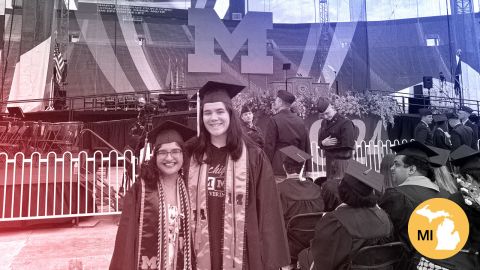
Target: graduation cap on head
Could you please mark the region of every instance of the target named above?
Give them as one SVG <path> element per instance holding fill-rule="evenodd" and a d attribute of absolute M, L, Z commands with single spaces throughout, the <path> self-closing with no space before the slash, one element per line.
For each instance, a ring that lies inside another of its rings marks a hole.
<path fill-rule="evenodd" d="M 311 158 L 312 156 L 304 151 L 293 145 L 289 145 L 291 146 L 284 147 L 279 150 L 288 157 L 297 162 L 300 163 L 304 162 Z"/>
<path fill-rule="evenodd" d="M 182 144 L 189 139 L 195 135 L 195 131 L 186 126 L 173 121 L 167 120 L 149 132 L 148 137 L 148 141 L 155 146 L 157 146 L 165 143 L 176 142 L 179 144 Z"/>
<path fill-rule="evenodd" d="M 447 117 L 445 115 L 441 114 L 437 115 L 433 115 L 433 118 L 434 122 L 438 123 L 447 121 Z"/>
<path fill-rule="evenodd" d="M 303 175 L 303 171 L 305 166 L 305 162 L 312 157 L 312 156 L 304 151 L 293 145 L 289 145 L 291 146 L 284 147 L 279 150 L 288 157 L 295 162 L 299 163 L 303 163 L 302 168 L 299 174 L 301 180 L 304 180 Z"/>
<path fill-rule="evenodd" d="M 422 143 L 421 143 L 417 141 L 413 141 L 399 145 L 391 147 L 392 150 L 396 152 L 397 155 L 413 156 L 426 159 L 428 160 L 430 157 L 438 155 L 438 153 L 428 147 Z"/>
<path fill-rule="evenodd" d="M 438 153 L 438 155 L 430 157 L 429 160 L 432 166 L 437 167 L 445 166 L 447 161 L 448 161 L 450 153 L 450 150 L 445 149 L 441 148 L 434 147 L 432 146 L 428 146 L 429 148 Z"/>
<path fill-rule="evenodd" d="M 460 168 L 460 170 L 473 169 L 480 169 L 480 152 L 475 150 L 472 148 L 466 145 L 461 145 L 460 147 L 450 153 L 450 159 L 453 165 L 461 167 Z"/>
<path fill-rule="evenodd" d="M 231 104 L 231 99 L 234 97 L 245 88 L 245 86 L 226 83 L 217 82 L 213 81 L 208 81 L 204 86 L 200 88 L 199 92 L 200 99 L 202 104 L 209 103 L 218 102 L 222 102 L 226 103 Z"/>
<path fill-rule="evenodd" d="M 384 185 L 384 176 L 372 169 L 354 160 L 349 160 L 345 173 L 345 175 L 342 181 L 346 181 L 352 189 L 356 191 L 361 195 L 367 196 L 371 193 L 372 189 L 382 192 Z"/>

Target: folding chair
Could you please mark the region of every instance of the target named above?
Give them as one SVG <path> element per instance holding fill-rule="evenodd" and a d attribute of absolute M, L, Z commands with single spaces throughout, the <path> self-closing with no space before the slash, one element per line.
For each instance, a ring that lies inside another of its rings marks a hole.
<path fill-rule="evenodd" d="M 287 235 L 291 258 L 291 263 L 295 264 L 298 258 L 298 253 L 304 249 L 310 247 L 310 241 L 314 238 L 315 232 L 315 227 L 318 221 L 321 219 L 325 212 L 315 212 L 309 213 L 299 214 L 291 217 L 287 224 Z"/>
<path fill-rule="evenodd" d="M 409 259 L 407 246 L 402 242 L 392 242 L 386 244 L 370 246 L 363 247 L 354 255 L 350 263 L 350 267 L 347 269 L 356 270 L 354 269 L 371 270 L 393 270 L 398 269 L 397 266 L 402 262 Z"/>

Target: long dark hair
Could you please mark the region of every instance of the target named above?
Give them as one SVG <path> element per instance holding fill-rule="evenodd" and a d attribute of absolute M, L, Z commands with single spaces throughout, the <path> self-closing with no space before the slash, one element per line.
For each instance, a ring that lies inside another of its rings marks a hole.
<path fill-rule="evenodd" d="M 250 139 L 245 136 L 242 127 L 242 123 L 236 111 L 235 111 L 230 103 L 223 103 L 230 117 L 230 121 L 229 126 L 226 132 L 227 132 L 226 148 L 231 157 L 235 161 L 239 159 L 242 153 L 242 142 L 245 142 L 248 146 L 253 144 Z M 200 163 L 204 162 L 209 163 L 211 154 L 209 156 L 208 146 L 211 140 L 211 135 L 207 130 L 204 124 L 203 119 L 203 104 L 200 109 L 200 114 L 199 118 L 200 126 L 200 136 L 194 141 L 195 143 L 190 144 L 191 148 L 191 152 L 196 162 Z M 206 152 L 206 158 L 204 161 L 203 156 Z"/>
<path fill-rule="evenodd" d="M 156 163 L 156 154 L 157 150 L 161 147 L 161 145 L 157 145 L 159 146 L 154 147 L 153 152 L 154 153 L 149 160 L 142 163 L 140 171 L 140 177 L 144 180 L 146 184 L 156 184 L 161 174 L 161 173 Z M 183 160 L 182 168 L 179 172 L 180 175 L 183 175 L 183 171 L 185 171 L 186 164 L 188 163 L 188 155 L 185 148 L 184 144 L 181 144 L 177 143 L 182 150 Z"/>

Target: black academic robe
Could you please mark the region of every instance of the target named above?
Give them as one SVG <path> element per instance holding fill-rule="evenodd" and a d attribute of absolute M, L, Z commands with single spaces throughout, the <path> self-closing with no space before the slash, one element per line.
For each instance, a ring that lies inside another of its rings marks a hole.
<path fill-rule="evenodd" d="M 473 132 L 471 128 L 467 126 L 461 125 L 463 124 L 457 124 L 450 132 L 451 135 L 452 151 L 457 149 L 459 147 L 464 144 L 471 147 L 473 143 Z"/>
<path fill-rule="evenodd" d="M 324 211 L 324 203 L 320 191 L 320 187 L 311 181 L 307 180 L 301 181 L 297 179 L 288 178 L 277 185 L 278 190 L 283 210 L 283 215 L 286 224 L 293 216 L 300 214 Z"/>
<path fill-rule="evenodd" d="M 443 130 L 439 128 L 436 128 L 433 133 L 433 146 L 444 149 L 449 150 L 451 149 L 451 143 L 449 139 L 447 139 Z"/>
<path fill-rule="evenodd" d="M 476 150 L 478 150 L 478 142 L 479 136 L 478 131 L 478 127 L 476 124 L 469 120 L 468 120 L 463 124 L 466 126 L 471 128 L 472 130 L 472 142 L 471 147 Z"/>
<path fill-rule="evenodd" d="M 260 148 L 255 145 L 247 145 L 248 157 L 248 198 L 246 208 L 246 248 L 245 260 L 249 263 L 244 268 L 244 270 L 255 270 L 259 269 L 270 270 L 275 270 L 290 263 L 290 258 L 282 210 L 276 185 L 271 165 L 266 155 Z M 193 139 L 187 144 L 195 145 L 197 139 Z"/>
<path fill-rule="evenodd" d="M 139 182 L 135 182 L 124 197 L 122 213 L 116 237 L 114 250 L 110 265 L 110 270 L 126 269 L 131 270 L 137 269 L 138 243 L 139 222 L 140 212 L 140 190 L 141 188 Z"/>
<path fill-rule="evenodd" d="M 324 211 L 324 205 L 322 197 L 320 193 L 320 187 L 311 181 L 307 180 L 301 181 L 297 178 L 288 178 L 277 185 L 282 205 L 285 225 L 294 215 Z M 303 249 L 309 245 L 310 238 L 307 240 L 299 237 L 294 233 L 292 234 L 287 232 L 289 248 L 292 258 L 296 258 L 298 253 Z"/>
<path fill-rule="evenodd" d="M 451 195 L 449 199 L 456 203 L 463 209 L 467 216 L 469 221 L 469 236 L 465 245 L 462 249 L 465 250 L 469 250 L 473 252 L 480 252 L 480 210 L 474 208 L 470 206 L 466 205 L 462 195 L 458 192 Z M 480 256 L 468 253 L 460 252 L 455 256 L 450 259 L 457 265 L 457 269 L 462 269 L 469 270 L 480 269 Z"/>
<path fill-rule="evenodd" d="M 414 131 L 414 137 L 415 141 L 418 141 L 426 145 L 428 145 L 432 146 L 433 144 L 433 134 L 430 128 L 427 124 L 422 121 L 420 121 L 417 125 Z"/>
<path fill-rule="evenodd" d="M 283 162 L 282 154 L 279 150 L 284 147 L 292 145 L 297 147 L 305 152 L 310 153 L 310 146 L 307 129 L 302 118 L 288 109 L 284 109 L 279 112 L 270 118 L 265 133 L 265 140 L 264 150 L 271 163 L 275 175 L 285 175 L 285 173 L 282 166 Z"/>
<path fill-rule="evenodd" d="M 418 205 L 427 199 L 436 198 L 448 198 L 449 193 L 443 190 L 437 191 L 433 189 L 421 186 L 413 185 L 406 185 L 387 189 L 379 202 L 379 206 L 387 212 L 394 226 L 395 232 L 395 237 L 399 240 L 407 244 L 411 247 L 408 234 L 408 222 L 411 214 Z"/>
<path fill-rule="evenodd" d="M 354 208 L 344 204 L 340 206 L 334 211 L 325 214 L 317 224 L 315 230 L 315 236 L 311 243 L 310 252 L 312 256 L 317 270 L 331 270 L 348 269 L 344 267 L 356 253 L 362 247 L 387 243 L 392 241 L 393 228 L 387 214 L 377 206 L 370 208 Z"/>

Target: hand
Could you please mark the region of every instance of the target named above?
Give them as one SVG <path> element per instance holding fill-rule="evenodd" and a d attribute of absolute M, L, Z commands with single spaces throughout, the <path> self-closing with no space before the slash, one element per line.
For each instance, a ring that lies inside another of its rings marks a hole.
<path fill-rule="evenodd" d="M 336 138 L 331 138 L 331 136 L 328 136 L 328 137 L 324 139 L 321 143 L 323 146 L 332 146 L 336 145 L 338 141 L 337 140 Z"/>

